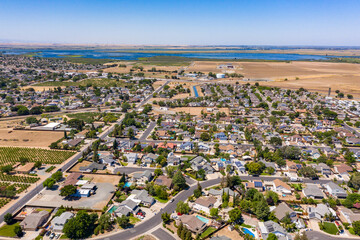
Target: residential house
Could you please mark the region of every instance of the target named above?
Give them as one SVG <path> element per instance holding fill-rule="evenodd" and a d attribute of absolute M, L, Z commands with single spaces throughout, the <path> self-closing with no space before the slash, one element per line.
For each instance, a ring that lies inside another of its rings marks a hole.
<path fill-rule="evenodd" d="M 93 162 L 92 162 L 87 166 L 83 166 L 79 167 L 79 171 L 84 172 L 92 172 L 98 170 L 104 170 L 105 168 L 105 164 Z"/>
<path fill-rule="evenodd" d="M 149 181 L 152 179 L 153 175 L 151 171 L 147 170 L 143 171 L 145 172 L 137 172 L 133 174 L 133 181 L 137 183 L 139 185 L 144 185 Z"/>
<path fill-rule="evenodd" d="M 160 176 L 158 176 L 155 181 L 155 184 L 161 186 L 165 186 L 169 189 L 171 189 L 173 184 L 172 183 L 172 179 L 166 176 L 162 175 Z"/>
<path fill-rule="evenodd" d="M 324 194 L 319 187 L 315 184 L 307 184 L 307 185 L 302 191 L 305 197 L 310 198 L 316 199 L 320 199 L 324 198 Z"/>
<path fill-rule="evenodd" d="M 333 181 L 329 182 L 324 185 L 328 193 L 334 197 L 341 198 L 346 198 L 347 196 L 347 192 L 342 188 L 333 182 L 331 182 Z"/>
<path fill-rule="evenodd" d="M 275 192 L 282 194 L 291 195 L 292 191 L 290 186 L 286 183 L 282 181 L 279 179 L 275 179 L 273 182 L 273 188 Z"/>
<path fill-rule="evenodd" d="M 208 191 L 208 194 L 212 196 L 220 197 L 225 193 L 227 194 L 231 197 L 235 195 L 236 196 L 239 194 L 235 192 L 229 188 L 225 187 L 227 188 L 219 189 L 221 190 L 213 189 L 213 188 Z"/>
<path fill-rule="evenodd" d="M 196 200 L 193 205 L 192 208 L 198 211 L 202 211 L 208 214 L 210 214 L 210 209 L 214 207 L 214 205 L 217 201 L 218 200 L 214 197 L 210 196 L 211 197 L 201 197 L 197 199 Z"/>
<path fill-rule="evenodd" d="M 255 180 L 253 181 L 245 182 L 244 185 L 245 185 L 245 189 L 252 189 L 252 188 L 256 189 L 260 192 L 263 192 L 264 190 L 264 186 L 262 182 L 263 181 Z"/>
<path fill-rule="evenodd" d="M 135 164 L 138 159 L 138 157 L 137 153 L 128 153 L 123 155 L 125 158 L 126 156 L 126 158 L 128 162 L 128 163 L 132 163 Z"/>
<path fill-rule="evenodd" d="M 339 208 L 338 206 L 339 217 L 342 222 L 346 222 L 350 224 L 351 224 L 356 221 L 360 221 L 360 213 L 354 213 L 352 210 L 342 206 L 340 206 Z"/>
<path fill-rule="evenodd" d="M 296 212 L 289 207 L 285 202 L 283 202 L 279 204 L 273 211 L 277 219 L 279 219 L 281 221 L 285 218 L 288 213 L 289 215 L 291 220 L 294 221 L 297 217 L 297 216 Z"/>
<path fill-rule="evenodd" d="M 148 191 L 144 190 L 136 190 L 136 189 L 132 191 L 130 196 L 128 198 L 129 200 L 133 200 L 133 201 L 143 205 L 147 207 L 150 207 L 154 202 L 155 204 L 155 199 L 148 194 Z"/>
<path fill-rule="evenodd" d="M 215 139 L 222 140 L 227 140 L 227 137 L 225 133 L 223 132 L 218 132 L 220 133 L 215 133 L 214 136 Z"/>
<path fill-rule="evenodd" d="M 74 217 L 74 214 L 70 212 L 64 212 L 59 216 L 54 217 L 52 221 L 51 222 L 51 226 L 53 231 L 56 232 L 60 232 L 60 234 L 63 230 L 64 225 L 66 224 L 68 220 Z"/>
<path fill-rule="evenodd" d="M 309 165 L 312 166 L 317 172 L 318 173 L 322 175 L 331 175 L 332 173 L 331 168 L 329 166 L 324 163 L 321 163 L 317 164 L 313 164 Z"/>
<path fill-rule="evenodd" d="M 159 155 L 151 153 L 148 154 L 144 156 L 143 155 L 142 162 L 145 166 L 151 165 L 159 156 Z"/>
<path fill-rule="evenodd" d="M 199 171 L 200 169 L 204 169 L 207 174 L 210 174 L 214 172 L 214 169 L 212 168 L 210 163 L 204 158 L 200 156 L 198 156 L 191 160 L 191 166 L 194 171 Z"/>
<path fill-rule="evenodd" d="M 139 210 L 138 206 L 138 202 L 134 201 L 130 199 L 126 199 L 125 201 L 121 202 L 121 203 L 117 209 L 113 212 L 117 215 L 116 216 L 120 217 L 124 215 L 127 216 L 128 216 L 131 214 L 136 214 Z"/>
<path fill-rule="evenodd" d="M 279 225 L 279 224 L 272 221 L 267 221 L 265 222 L 260 222 L 258 223 L 260 232 L 261 232 L 262 239 L 267 239 L 270 233 L 274 233 L 277 237 L 279 239 L 285 240 L 289 240 L 293 239 L 291 237 L 284 228 Z"/>
<path fill-rule="evenodd" d="M 336 217 L 336 212 L 331 208 L 330 208 L 324 204 L 320 203 L 322 204 L 319 204 L 315 207 L 308 207 L 307 210 L 309 218 L 309 219 L 313 219 L 315 218 L 321 221 L 322 221 L 325 215 L 334 215 L 332 216 Z"/>
<path fill-rule="evenodd" d="M 180 221 L 176 223 L 179 225 L 181 221 L 182 222 L 184 226 L 192 232 L 196 234 L 202 233 L 203 231 L 206 227 L 206 223 L 200 220 L 200 219 L 193 215 L 183 215 L 181 216 L 180 216 L 178 221 Z"/>
<path fill-rule="evenodd" d="M 39 227 L 43 225 L 48 219 L 50 215 L 50 214 L 48 211 L 44 210 L 42 211 L 35 211 L 30 214 L 27 216 L 25 218 L 20 224 L 21 228 L 24 230 L 30 231 L 34 231 Z"/>

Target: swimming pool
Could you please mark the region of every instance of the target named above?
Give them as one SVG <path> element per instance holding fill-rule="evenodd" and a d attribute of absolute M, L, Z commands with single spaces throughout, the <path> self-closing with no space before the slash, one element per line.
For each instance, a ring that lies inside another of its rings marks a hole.
<path fill-rule="evenodd" d="M 130 182 L 126 182 L 124 185 L 124 187 L 129 187 L 133 184 Z"/>
<path fill-rule="evenodd" d="M 209 221 L 208 219 L 198 215 L 196 217 L 203 222 L 207 224 Z"/>
<path fill-rule="evenodd" d="M 255 236 L 253 232 L 246 228 L 242 228 L 242 230 L 245 234 L 249 234 L 251 236 L 255 238 Z"/>
<path fill-rule="evenodd" d="M 112 212 L 113 214 L 114 210 L 115 212 L 118 207 L 119 206 L 112 206 L 109 210 L 108 212 L 111 214 Z"/>
<path fill-rule="evenodd" d="M 196 86 L 193 86 L 193 90 L 194 90 L 195 97 L 199 97 L 199 96 Z"/>

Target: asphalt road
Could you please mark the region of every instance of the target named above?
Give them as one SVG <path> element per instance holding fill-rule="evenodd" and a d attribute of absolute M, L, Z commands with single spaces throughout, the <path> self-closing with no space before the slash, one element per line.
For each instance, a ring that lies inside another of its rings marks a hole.
<path fill-rule="evenodd" d="M 155 127 L 157 123 L 155 122 L 150 122 L 149 126 L 147 128 L 142 135 L 138 140 L 142 141 L 146 140 L 149 135 L 151 132 Z"/>
<path fill-rule="evenodd" d="M 119 239 L 131 239 L 137 236 L 156 228 L 162 221 L 161 214 L 165 212 L 171 213 L 175 211 L 177 202 L 184 201 L 194 193 L 192 192 L 196 189 L 197 185 L 194 185 L 187 190 L 181 192 L 175 197 L 173 202 L 168 203 L 168 205 L 154 216 L 152 218 L 145 221 L 135 226 L 135 227 L 122 232 L 116 233 L 110 236 L 105 237 L 100 239 L 118 240 Z M 221 179 L 212 179 L 214 180 L 209 180 L 201 183 L 202 188 L 206 188 L 220 183 Z"/>
<path fill-rule="evenodd" d="M 158 238 L 160 240 L 176 240 L 173 236 L 166 231 L 161 228 L 158 228 L 158 229 L 152 232 L 152 234 Z"/>
<path fill-rule="evenodd" d="M 334 237 L 324 233 L 317 231 L 307 231 L 306 234 L 309 239 L 314 240 L 345 240 L 349 240 L 360 239 L 355 237 L 355 238 L 344 237 L 340 235 L 334 236 Z"/>

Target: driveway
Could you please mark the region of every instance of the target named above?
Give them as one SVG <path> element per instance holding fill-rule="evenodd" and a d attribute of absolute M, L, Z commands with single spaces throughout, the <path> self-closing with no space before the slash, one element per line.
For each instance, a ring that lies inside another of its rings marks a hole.
<path fill-rule="evenodd" d="M 172 235 L 163 229 L 162 228 L 158 228 L 158 229 L 152 232 L 152 236 L 153 235 L 159 239 L 160 240 L 176 240 Z"/>

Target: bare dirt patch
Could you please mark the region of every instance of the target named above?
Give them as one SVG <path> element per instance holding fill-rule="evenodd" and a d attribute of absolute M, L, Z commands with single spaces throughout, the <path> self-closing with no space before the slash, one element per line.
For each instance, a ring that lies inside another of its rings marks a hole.
<path fill-rule="evenodd" d="M 49 145 L 64 136 L 64 132 L 36 131 L 11 130 L 9 129 L 0 129 L 0 146 L 6 146 L 29 147 L 33 147 L 48 148 Z"/>
<path fill-rule="evenodd" d="M 190 113 L 188 114 L 195 115 L 201 115 L 201 111 L 207 112 L 207 108 L 205 107 L 187 107 L 171 108 L 170 107 L 168 111 L 164 111 L 160 110 L 160 107 L 156 106 L 153 107 L 153 112 L 157 114 L 165 114 L 163 113 L 169 114 L 173 114 L 177 112 Z M 225 112 L 228 116 L 229 112 L 229 109 L 227 108 L 220 108 L 219 111 L 221 112 Z"/>

